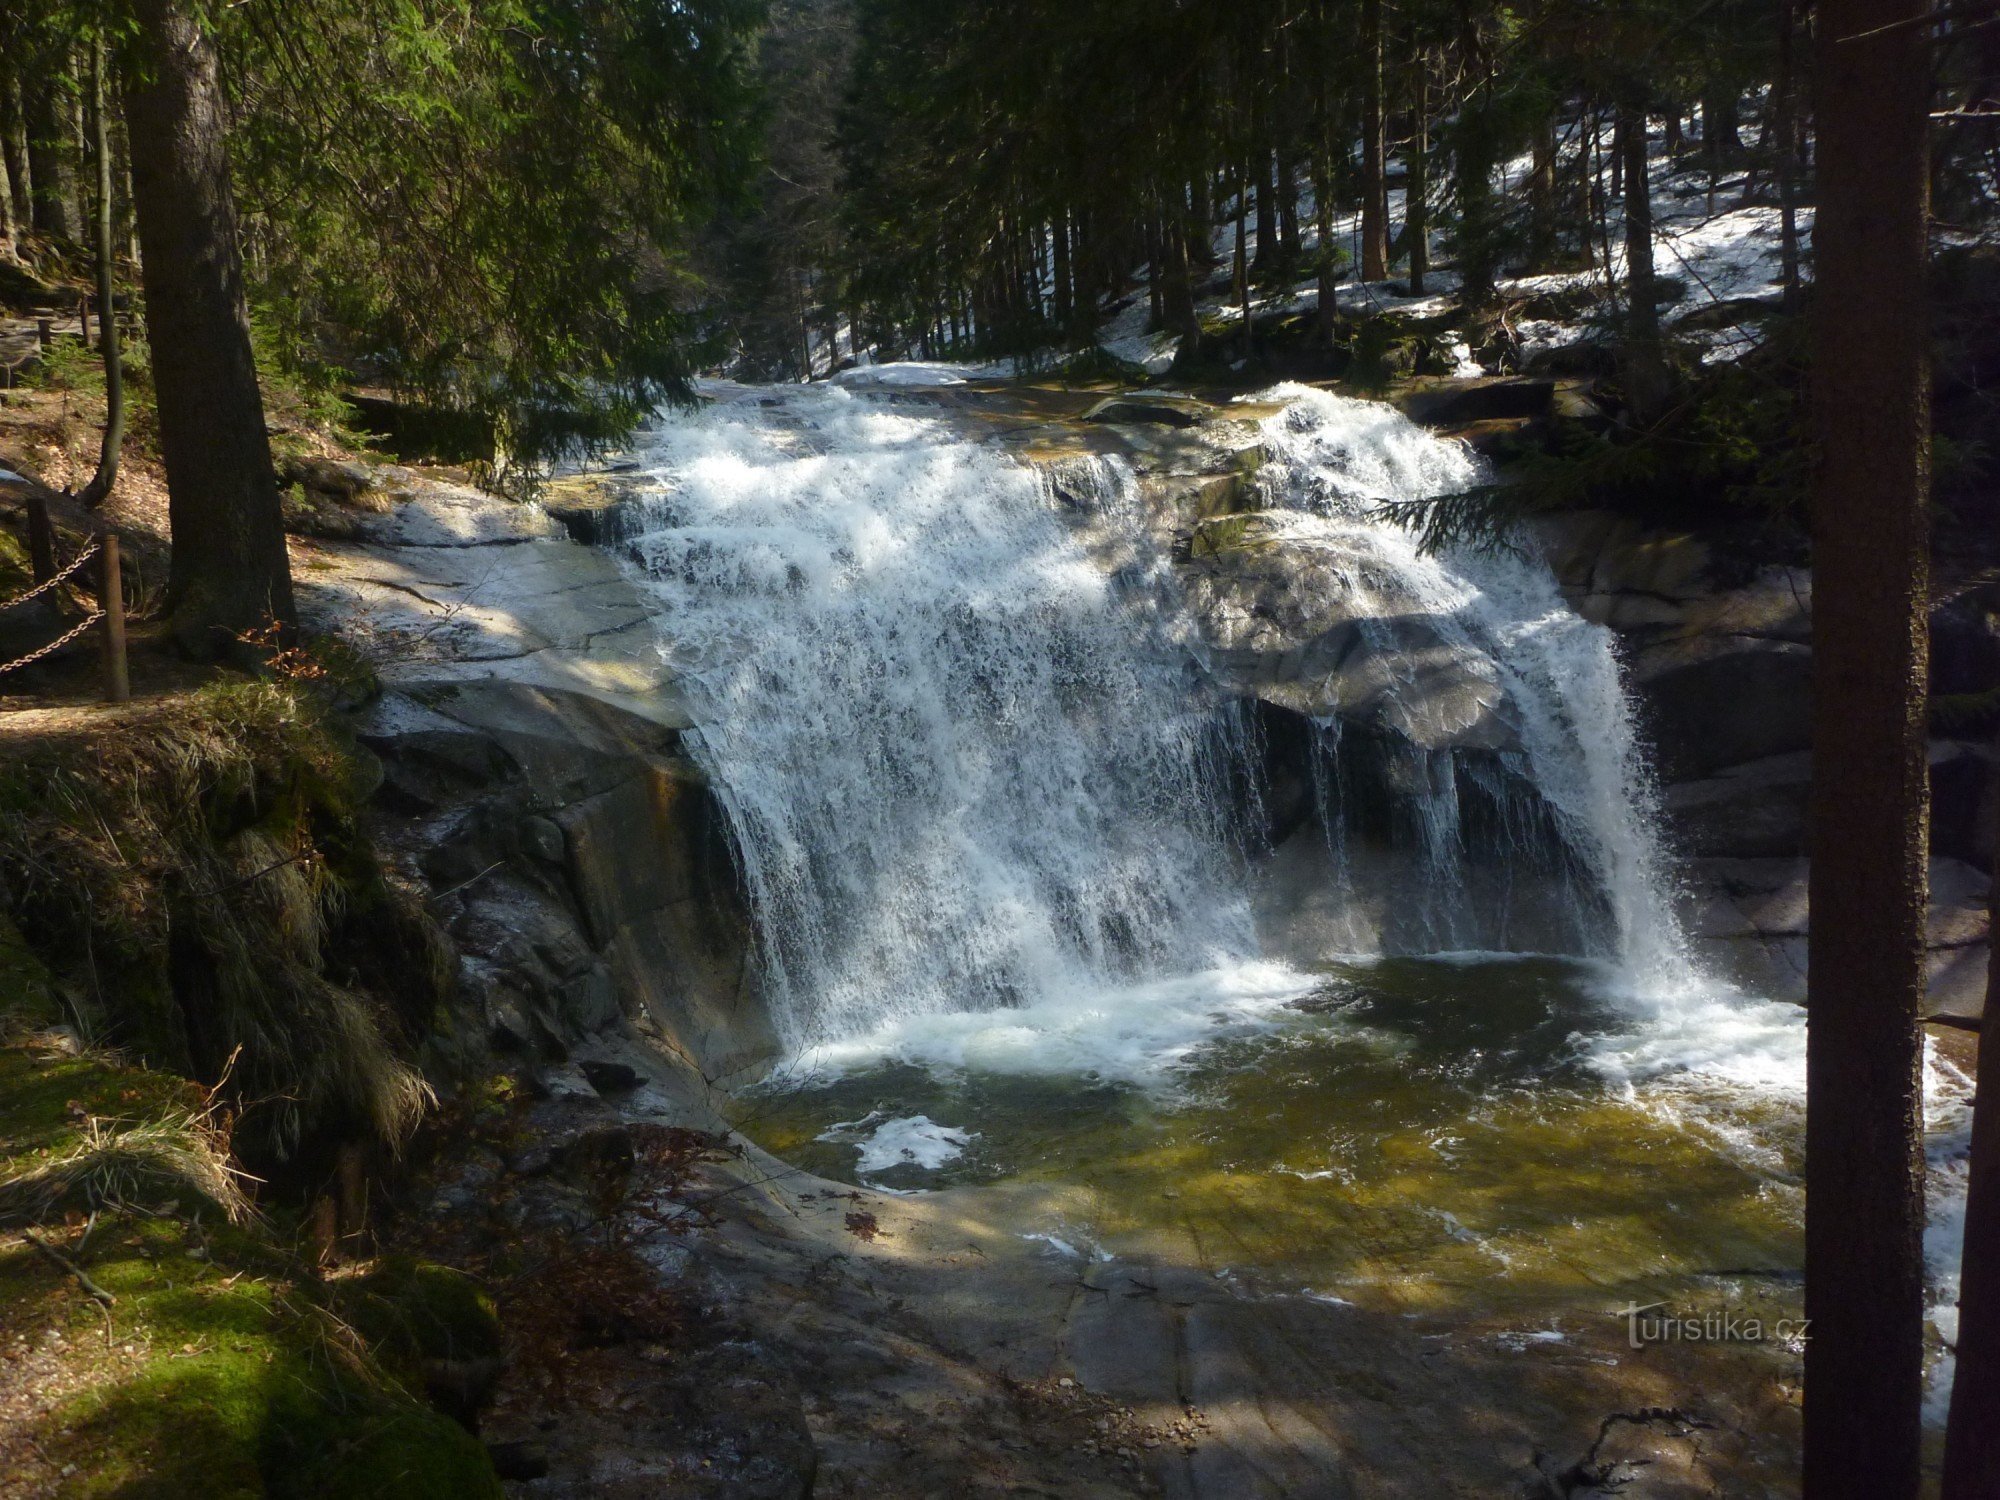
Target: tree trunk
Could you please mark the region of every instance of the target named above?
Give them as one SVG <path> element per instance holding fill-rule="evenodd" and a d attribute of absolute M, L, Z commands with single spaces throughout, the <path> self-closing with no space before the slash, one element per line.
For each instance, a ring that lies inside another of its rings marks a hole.
<path fill-rule="evenodd" d="M 1385 280 L 1388 274 L 1388 234 L 1386 184 L 1386 130 L 1383 78 L 1383 32 L 1380 0 L 1362 0 L 1360 49 L 1365 76 L 1364 112 L 1362 138 L 1361 280 L 1371 282 Z"/>
<path fill-rule="evenodd" d="M 2000 1386 L 2000 882 L 1990 896 L 1989 979 L 1981 1032 L 1964 1239 L 1955 1373 L 1948 1424 L 1941 1500 L 1989 1500 L 2000 1493 Z"/>
<path fill-rule="evenodd" d="M 1206 242 L 1206 219 L 1191 220 L 1186 194 L 1178 187 L 1167 195 L 1165 219 L 1162 226 L 1163 248 L 1166 262 L 1163 301 L 1166 324 L 1179 338 L 1173 368 L 1182 371 L 1198 363 L 1202 356 L 1202 332 L 1193 288 L 1191 244 L 1197 231 Z"/>
<path fill-rule="evenodd" d="M 1252 336 L 1249 266 L 1247 260 L 1247 210 L 1245 200 L 1248 189 L 1248 173 L 1246 169 L 1237 198 L 1237 211 L 1235 225 L 1235 280 L 1242 325 L 1241 358 L 1247 362 L 1252 354 Z"/>
<path fill-rule="evenodd" d="M 1743 153 L 1738 122 L 1738 93 L 1734 83 L 1717 83 L 1704 94 L 1702 105 L 1703 145 L 1711 171 L 1719 174 Z"/>
<path fill-rule="evenodd" d="M 1545 118 L 1537 123 L 1533 139 L 1532 162 L 1528 183 L 1530 222 L 1528 266 L 1531 271 L 1545 271 L 1554 261 L 1557 238 L 1556 213 L 1556 140 L 1553 120 Z"/>
<path fill-rule="evenodd" d="M 1253 269 L 1260 277 L 1272 270 L 1277 261 L 1279 251 L 1276 206 L 1275 164 L 1270 150 L 1261 150 L 1257 153 L 1260 167 L 1254 182 L 1255 200 L 1256 247 Z"/>
<path fill-rule="evenodd" d="M 89 121 L 96 179 L 95 226 L 99 332 L 105 372 L 107 412 L 96 473 L 77 498 L 87 509 L 99 506 L 109 497 L 117 476 L 125 423 L 121 348 L 115 304 L 113 245 L 114 218 L 113 181 L 105 86 L 105 59 L 102 41 L 92 43 L 90 73 Z"/>
<path fill-rule="evenodd" d="M 1773 87 L 1773 117 L 1777 156 L 1775 164 L 1780 203 L 1781 272 L 1782 304 L 1788 309 L 1796 309 L 1800 288 L 1800 246 L 1796 213 L 1797 143 L 1797 122 L 1794 70 L 1795 33 L 1794 0 L 1778 0 L 1777 74 Z"/>
<path fill-rule="evenodd" d="M 1412 68 L 1412 134 L 1408 163 L 1408 180 L 1406 188 L 1406 238 L 1408 242 L 1409 279 L 1412 296 L 1423 296 L 1429 267 L 1428 175 L 1429 162 L 1428 70 L 1426 57 L 1419 50 Z"/>
<path fill-rule="evenodd" d="M 1647 156 L 1646 115 L 1637 107 L 1628 105 L 1620 110 L 1616 130 L 1617 147 L 1624 161 L 1624 235 L 1627 258 L 1627 297 L 1625 338 L 1621 361 L 1626 400 L 1635 423 L 1649 427 L 1663 413 L 1670 391 L 1670 374 L 1666 364 L 1659 321 L 1653 253 L 1653 229 Z"/>
<path fill-rule="evenodd" d="M 1337 277 L 1332 219 L 1332 195 L 1331 176 L 1323 153 L 1315 152 L 1313 176 L 1315 223 L 1317 238 L 1315 263 L 1318 298 L 1316 313 L 1316 337 L 1320 349 L 1330 349 L 1333 343 L 1337 311 Z"/>
<path fill-rule="evenodd" d="M 1928 798 L 1926 761 L 1929 373 L 1926 303 L 1928 36 L 1919 25 L 1927 0 L 1820 0 L 1815 93 L 1820 132 L 1812 396 L 1818 443 L 1814 520 L 1813 765 L 1810 891 L 1806 1265 L 1804 1492 L 1815 1500 L 1908 1500 L 1918 1494 L 1923 1345 L 1923 1182 L 1920 1006 L 1924 992 Z"/>
<path fill-rule="evenodd" d="M 17 240 L 20 232 L 17 226 L 12 188 L 13 176 L 6 152 L 0 152 L 0 259 L 10 263 L 18 263 Z M 0 135 L 4 135 L 4 118 L 0 118 Z"/>
<path fill-rule="evenodd" d="M 31 199 L 31 225 L 38 234 L 62 243 L 74 243 L 79 237 L 79 228 L 71 219 L 76 196 L 74 166 L 70 152 L 67 103 L 60 81 L 45 74 L 25 81 L 24 98 Z"/>
<path fill-rule="evenodd" d="M 33 229 L 33 209 L 26 130 L 18 81 L 7 66 L 0 64 L 0 155 L 4 155 L 12 214 L 17 234 L 24 235 Z"/>
<path fill-rule="evenodd" d="M 239 639 L 270 624 L 289 631 L 296 618 L 278 495 L 252 351 L 226 150 L 225 107 L 214 49 L 182 0 L 136 0 L 125 103 L 133 161 L 135 202 L 143 246 L 147 325 L 155 375 L 161 444 L 169 489 L 172 556 L 167 600 L 175 639 L 198 656 L 244 655 Z"/>
<path fill-rule="evenodd" d="M 1467 310 L 1482 311 L 1491 307 L 1495 295 L 1496 225 L 1491 177 L 1494 146 L 1484 108 L 1468 99 L 1460 110 L 1456 170 L 1460 214 L 1458 230 L 1458 258 L 1462 279 L 1461 302 Z"/>
<path fill-rule="evenodd" d="M 1280 262 L 1288 268 L 1296 267 L 1300 260 L 1302 248 L 1300 228 L 1298 196 L 1298 177 L 1295 157 L 1287 146 L 1278 154 L 1277 184 L 1277 206 Z"/>

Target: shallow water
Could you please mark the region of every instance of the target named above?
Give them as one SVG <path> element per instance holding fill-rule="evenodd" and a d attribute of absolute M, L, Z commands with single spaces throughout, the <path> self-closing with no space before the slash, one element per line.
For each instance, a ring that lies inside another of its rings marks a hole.
<path fill-rule="evenodd" d="M 1799 1129 L 1791 1097 L 1683 1075 L 1634 1084 L 1606 1079 L 1598 1044 L 1631 1028 L 1630 1012 L 1604 992 L 1594 967 L 1558 958 L 1393 959 L 1328 966 L 1299 998 L 1250 1013 L 1222 1002 L 1211 1033 L 1162 1056 L 1150 1077 L 1132 1066 L 1057 1072 L 1009 1067 L 1003 1052 L 946 1052 L 905 1037 L 877 1037 L 873 1060 L 859 1050 L 807 1058 L 740 1102 L 742 1128 L 779 1156 L 822 1175 L 902 1192 L 1018 1179 L 1084 1188 L 1087 1216 L 1022 1231 L 1054 1235 L 1080 1254 L 1121 1255 L 1167 1232 L 1194 1234 L 1212 1268 L 1254 1289 L 1313 1293 L 1382 1308 L 1442 1307 L 1476 1296 L 1480 1306 L 1601 1317 L 1610 1306 L 1675 1297 L 1700 1280 L 1753 1281 L 1790 1301 L 1800 1261 Z M 967 1025 L 993 1028 L 990 1012 Z"/>

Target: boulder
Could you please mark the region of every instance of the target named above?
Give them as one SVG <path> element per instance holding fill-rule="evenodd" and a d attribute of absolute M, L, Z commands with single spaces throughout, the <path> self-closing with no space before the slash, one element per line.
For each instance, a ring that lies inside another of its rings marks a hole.
<path fill-rule="evenodd" d="M 1994 865 L 1996 829 L 2000 829 L 2000 753 L 1989 743 L 1958 740 L 1937 740 L 1930 745 L 1931 833 L 1933 851 L 1990 871 Z"/>
<path fill-rule="evenodd" d="M 1160 425 L 1178 428 L 1189 428 L 1201 425 L 1207 414 L 1198 406 L 1159 399 L 1119 396 L 1105 399 L 1083 414 L 1084 421 L 1126 425 Z"/>
<path fill-rule="evenodd" d="M 353 504 L 379 490 L 379 479 L 375 469 L 361 463 L 311 456 L 290 456 L 279 460 L 278 474 L 282 484 L 295 484 L 314 494 L 345 504 Z"/>
<path fill-rule="evenodd" d="M 1413 421 L 1429 426 L 1472 424 L 1496 419 L 1545 417 L 1550 412 L 1556 388 L 1555 380 L 1544 377 L 1493 377 L 1464 380 L 1448 379 L 1416 386 L 1402 395 L 1399 404 Z"/>
<path fill-rule="evenodd" d="M 1806 998 L 1809 866 L 1804 858 L 1714 858 L 1690 860 L 1685 869 L 1683 922 L 1700 960 L 1717 976 L 1768 998 L 1802 1001 Z M 1976 1021 L 1984 1004 L 1990 881 L 1984 872 L 1956 859 L 1933 858 L 1929 869 L 1930 901 L 1927 918 L 1928 1015 Z"/>
<path fill-rule="evenodd" d="M 1811 656 L 1809 648 L 1788 642 L 1726 637 L 1703 643 L 1706 649 L 1648 660 L 1643 653 L 1633 669 L 1645 728 L 1654 747 L 1659 774 L 1669 781 L 1710 776 L 1726 768 L 1806 750 L 1811 744 Z"/>
<path fill-rule="evenodd" d="M 1468 748 L 1498 751 L 1518 745 L 1518 719 L 1490 658 L 1469 647 L 1451 620 L 1438 618 L 1422 600 L 1399 595 L 1392 570 L 1370 567 L 1369 537 L 1300 536 L 1293 518 L 1279 511 L 1217 517 L 1198 524 L 1188 542 L 1182 575 L 1186 599 L 1204 633 L 1210 669 L 1225 688 L 1313 719 L 1337 718 L 1370 732 L 1393 734 L 1421 749 Z"/>
<path fill-rule="evenodd" d="M 1802 752 L 1772 756 L 1733 766 L 1713 777 L 1668 786 L 1664 808 L 1671 842 L 1682 854 L 1694 857 L 1766 858 L 1804 855 L 1806 844 L 1806 820 L 1810 781 L 1810 754 Z"/>

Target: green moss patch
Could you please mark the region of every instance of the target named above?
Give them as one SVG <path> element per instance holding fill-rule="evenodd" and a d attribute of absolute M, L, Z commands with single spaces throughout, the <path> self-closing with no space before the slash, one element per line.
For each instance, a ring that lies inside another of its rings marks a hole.
<path fill-rule="evenodd" d="M 345 1285 L 325 1283 L 260 1219 L 231 1224 L 214 1203 L 146 1182 L 131 1196 L 71 1204 L 33 1228 L 0 1230 L 0 1365 L 30 1408 L 24 1423 L 37 1472 L 11 1475 L 0 1460 L 0 1487 L 87 1497 L 441 1497 L 490 1497 L 501 1493 L 484 1449 L 468 1431 L 426 1402 L 413 1372 L 427 1349 L 497 1346 L 497 1332 L 477 1287 L 441 1268 L 408 1262 Z M 188 1117 L 190 1088 L 179 1080 L 105 1059 L 14 1046 L 0 1049 L 0 1189 L 77 1150 L 95 1130 L 171 1130 Z"/>

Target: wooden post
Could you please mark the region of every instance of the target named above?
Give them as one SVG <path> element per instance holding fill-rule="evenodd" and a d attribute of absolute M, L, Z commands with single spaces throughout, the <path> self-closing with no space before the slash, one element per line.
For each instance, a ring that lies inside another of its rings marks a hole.
<path fill-rule="evenodd" d="M 78 305 L 79 328 L 81 340 L 86 348 L 90 347 L 92 343 L 90 332 L 90 305 L 88 297 L 80 297 Z"/>
<path fill-rule="evenodd" d="M 100 607 L 103 612 L 103 639 L 106 700 L 115 703 L 127 702 L 130 697 L 126 647 L 125 620 L 122 597 L 122 582 L 118 534 L 108 531 L 100 541 Z"/>
<path fill-rule="evenodd" d="M 37 317 L 36 322 L 38 347 L 45 355 L 54 339 L 54 320 L 49 317 Z"/>
<path fill-rule="evenodd" d="M 55 538 L 46 500 L 39 496 L 31 495 L 26 502 L 32 575 L 34 583 L 41 584 L 53 577 L 57 571 L 55 560 Z"/>

